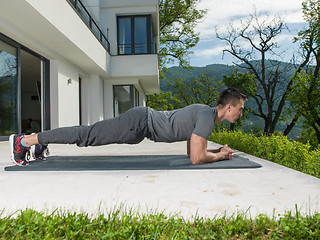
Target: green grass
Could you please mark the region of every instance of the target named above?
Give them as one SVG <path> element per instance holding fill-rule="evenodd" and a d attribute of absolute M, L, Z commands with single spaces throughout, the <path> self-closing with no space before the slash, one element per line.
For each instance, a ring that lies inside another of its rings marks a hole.
<path fill-rule="evenodd" d="M 286 136 L 280 135 L 262 136 L 258 137 L 251 133 L 245 133 L 241 131 L 221 131 L 219 132 L 215 132 L 211 135 L 210 140 L 217 143 L 224 144 L 228 144 L 231 148 L 274 162 L 307 174 L 320 178 L 320 153 L 318 149 L 312 150 L 311 144 L 305 144 L 295 141 L 289 141 Z"/>
<path fill-rule="evenodd" d="M 244 215 L 239 215 L 228 217 L 221 217 L 212 219 L 196 218 L 191 221 L 186 221 L 182 218 L 175 216 L 169 217 L 161 213 L 139 215 L 132 212 L 124 212 L 119 210 L 115 210 L 111 213 L 106 215 L 101 214 L 94 218 L 90 218 L 86 213 L 55 212 L 49 215 L 39 212 L 33 210 L 27 209 L 13 216 L 3 217 L 0 220 L 0 238 L 3 239 L 316 239 L 320 234 L 320 214 L 316 213 L 311 216 L 303 216 L 297 212 L 296 213 L 288 212 L 282 217 L 268 217 L 265 215 L 260 215 L 254 219 L 249 218 Z"/>

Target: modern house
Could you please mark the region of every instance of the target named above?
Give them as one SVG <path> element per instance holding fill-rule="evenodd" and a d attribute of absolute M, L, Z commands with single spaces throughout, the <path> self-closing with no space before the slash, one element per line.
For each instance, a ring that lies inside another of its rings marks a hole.
<path fill-rule="evenodd" d="M 132 107 L 145 105 L 147 94 L 157 93 L 159 89 L 158 62 L 159 18 L 158 0 L 26 0 L 1 0 L 0 13 L 0 136 L 4 137 L 15 132 L 19 133 L 28 131 L 27 119 L 32 119 L 40 124 L 42 131 L 59 127 L 79 125 L 89 125 L 101 120 L 117 116 Z"/>

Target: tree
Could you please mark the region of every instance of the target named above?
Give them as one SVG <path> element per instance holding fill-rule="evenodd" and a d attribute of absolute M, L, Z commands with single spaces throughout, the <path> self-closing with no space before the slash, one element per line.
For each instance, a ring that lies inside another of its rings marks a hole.
<path fill-rule="evenodd" d="M 222 81 L 215 81 L 215 77 L 209 77 L 207 73 L 203 73 L 200 77 L 195 77 L 191 79 L 183 79 L 179 77 L 172 80 L 168 85 L 171 90 L 165 93 L 161 92 L 158 94 L 148 96 L 148 100 L 147 105 L 158 110 L 171 110 L 181 108 L 193 104 L 203 104 L 208 105 L 213 107 L 214 106 L 219 95 L 220 90 L 222 85 Z"/>
<path fill-rule="evenodd" d="M 299 72 L 301 73 L 296 74 L 291 87 L 291 93 L 287 96 L 290 101 L 293 111 L 300 116 L 303 116 L 303 122 L 308 126 L 313 127 L 317 137 L 319 143 L 320 141 L 320 82 L 320 78 L 319 74 L 313 75 L 315 74 L 308 74 L 304 71 Z"/>
<path fill-rule="evenodd" d="M 302 115 L 302 120 L 305 125 L 311 127 L 315 132 L 318 141 L 320 141 L 320 111 L 319 107 L 320 85 L 320 77 L 319 73 L 320 67 L 320 0 L 305 0 L 302 4 L 302 11 L 304 15 L 304 18 L 308 25 L 308 27 L 304 30 L 300 31 L 294 41 L 300 43 L 300 47 L 302 54 L 302 59 L 300 64 L 293 79 L 293 85 L 290 93 L 288 97 L 292 107 L 291 113 L 294 113 L 295 117 L 294 118 L 298 120 Z"/>
<path fill-rule="evenodd" d="M 194 28 L 204 16 L 207 10 L 198 10 L 196 7 L 200 0 L 159 0 L 160 28 L 160 47 L 159 54 L 160 70 L 164 69 L 164 65 L 173 63 L 176 59 L 181 67 L 190 67 L 188 57 L 192 52 L 190 49 L 196 45 L 199 41 L 199 33 L 194 32 Z"/>
<path fill-rule="evenodd" d="M 174 96 L 173 96 L 171 92 L 162 92 L 161 90 L 159 94 L 156 94 L 147 96 L 147 106 L 159 111 L 164 111 L 173 110 L 181 107 L 181 101 Z"/>
<path fill-rule="evenodd" d="M 223 83 L 228 87 L 234 87 L 239 89 L 243 91 L 248 97 L 248 98 L 252 98 L 255 94 L 257 86 L 256 82 L 254 80 L 254 75 L 247 73 L 238 72 L 234 72 L 230 75 L 232 76 L 222 75 L 223 79 Z"/>
<path fill-rule="evenodd" d="M 317 78 L 319 74 L 320 62 L 320 15 L 320 4 L 319 0 L 305 0 L 302 4 L 302 11 L 304 15 L 304 18 L 308 25 L 308 28 L 299 32 L 297 37 L 294 38 L 294 42 L 300 42 L 301 57 L 300 64 L 297 64 L 295 76 L 291 79 L 299 79 L 299 74 L 305 69 L 308 73 L 313 74 L 314 78 L 306 78 L 312 80 Z M 301 112 L 298 108 L 294 111 L 290 111 L 293 116 L 292 122 L 288 125 L 286 131 L 285 129 L 284 134 L 286 134 L 292 129 L 301 116 Z M 299 94 L 299 83 L 293 88 L 298 91 L 293 94 Z M 316 65 L 312 68 L 307 67 L 311 64 L 315 64 Z M 309 85 L 310 87 L 315 86 L 311 82 Z M 309 89 L 309 93 L 313 91 L 312 89 Z M 290 101 L 292 102 L 292 97 L 289 97 Z M 292 105 L 297 106 L 297 102 Z M 298 98 L 302 100 L 304 98 Z M 292 92 L 290 89 L 290 93 Z"/>
<path fill-rule="evenodd" d="M 229 53 L 239 61 L 235 64 L 254 75 L 254 79 L 256 83 L 256 90 L 254 95 L 252 96 L 255 102 L 257 107 L 253 110 L 253 114 L 264 120 L 264 131 L 267 135 L 273 133 L 285 106 L 286 95 L 291 84 L 288 78 L 288 73 L 291 69 L 290 64 L 285 64 L 273 59 L 278 59 L 281 53 L 277 53 L 277 38 L 281 33 L 285 27 L 283 18 L 279 17 L 275 17 L 271 20 L 263 20 L 255 11 L 246 21 L 242 22 L 240 27 L 235 27 L 231 24 L 228 30 L 228 33 L 223 35 L 219 34 L 216 28 L 216 34 L 217 38 L 227 43 L 228 47 L 224 51 L 224 53 Z"/>
<path fill-rule="evenodd" d="M 172 90 L 174 96 L 184 103 L 184 106 L 188 105 L 195 104 L 195 103 L 208 105 L 213 107 L 214 106 L 219 95 L 220 89 L 222 84 L 221 81 L 215 81 L 215 77 L 209 77 L 207 73 L 203 73 L 200 77 L 195 77 L 192 79 L 185 79 L 177 78 L 172 81 L 169 86 Z"/>

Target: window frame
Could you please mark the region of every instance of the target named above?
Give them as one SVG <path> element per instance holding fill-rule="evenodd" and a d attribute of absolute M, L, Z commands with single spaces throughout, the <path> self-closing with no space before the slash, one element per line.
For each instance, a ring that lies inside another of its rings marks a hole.
<path fill-rule="evenodd" d="M 120 115 L 120 114 L 116 116 L 116 109 L 115 102 L 116 104 L 115 97 L 115 87 L 121 86 L 126 87 L 124 86 L 129 86 L 130 91 L 129 95 L 130 103 L 130 108 L 128 110 L 135 107 L 139 106 L 140 101 L 139 100 L 139 92 L 133 84 L 119 84 L 117 85 L 113 85 L 113 116 L 116 117 Z"/>
<path fill-rule="evenodd" d="M 151 14 L 147 14 L 145 15 L 125 15 L 117 16 L 117 54 L 120 55 L 135 55 L 152 54 L 152 31 Z M 145 53 L 136 53 L 135 48 L 135 18 L 140 18 L 145 16 L 146 20 L 146 29 L 147 37 L 146 41 L 147 47 L 146 45 L 147 52 Z M 120 19 L 124 19 L 122 18 L 129 18 L 130 20 L 131 34 L 131 53 L 120 53 L 120 45 L 121 47 L 120 40 L 119 32 L 120 28 L 120 22 L 119 24 Z"/>

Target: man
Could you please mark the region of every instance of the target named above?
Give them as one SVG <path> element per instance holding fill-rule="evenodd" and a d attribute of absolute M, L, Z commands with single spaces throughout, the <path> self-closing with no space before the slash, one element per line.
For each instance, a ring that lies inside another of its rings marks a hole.
<path fill-rule="evenodd" d="M 233 123 L 242 116 L 242 111 L 244 108 L 244 103 L 247 97 L 241 90 L 234 88 L 225 88 L 220 95 L 216 107 L 212 108 L 206 105 L 194 104 L 181 109 L 170 111 L 159 111 L 146 107 L 139 107 L 133 108 L 115 118 L 110 119 L 98 122 L 90 126 L 80 126 L 59 128 L 30 135 L 11 135 L 9 140 L 11 148 L 11 159 L 14 164 L 21 166 L 29 164 L 27 154 L 30 156 L 30 148 L 34 158 L 43 158 L 46 150 L 49 143 L 69 144 L 76 144 L 81 147 L 86 146 L 94 146 L 118 143 L 136 144 L 142 141 L 146 137 L 156 142 L 170 142 L 183 141 L 187 140 L 187 153 L 190 159 L 193 164 L 207 163 L 227 159 L 233 158 L 233 150 L 226 145 L 219 149 L 213 150 L 207 150 L 207 141 L 213 130 L 215 123 L 221 122 L 226 120 Z"/>
<path fill-rule="evenodd" d="M 29 129 L 26 131 L 30 133 L 36 132 L 40 132 L 40 128 L 41 128 L 39 124 L 40 123 L 38 123 L 32 119 L 30 117 L 27 121 L 28 127 L 29 125 Z"/>

